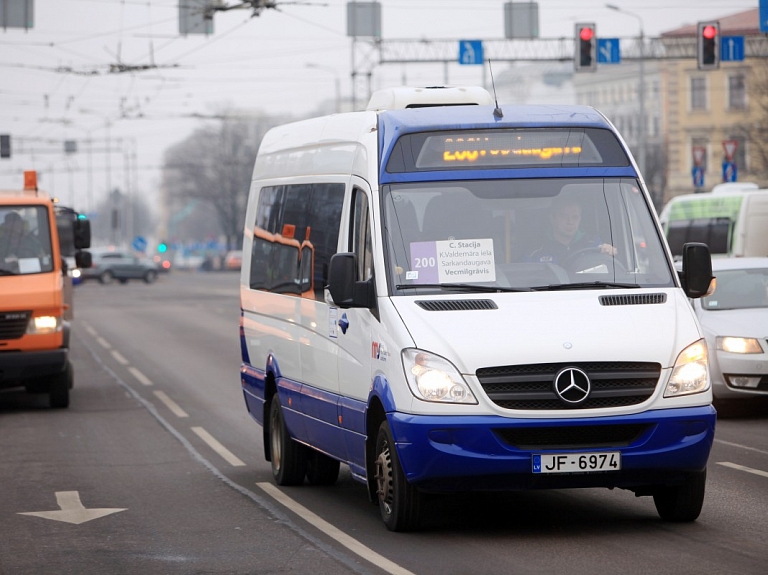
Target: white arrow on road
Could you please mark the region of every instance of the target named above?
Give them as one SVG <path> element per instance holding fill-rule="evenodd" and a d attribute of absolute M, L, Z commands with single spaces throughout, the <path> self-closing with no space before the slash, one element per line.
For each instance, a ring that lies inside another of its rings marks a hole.
<path fill-rule="evenodd" d="M 78 525 L 95 519 L 126 510 L 117 508 L 108 508 L 86 509 L 81 502 L 78 491 L 66 491 L 55 493 L 60 510 L 52 511 L 17 513 L 23 515 L 34 516 Z"/>

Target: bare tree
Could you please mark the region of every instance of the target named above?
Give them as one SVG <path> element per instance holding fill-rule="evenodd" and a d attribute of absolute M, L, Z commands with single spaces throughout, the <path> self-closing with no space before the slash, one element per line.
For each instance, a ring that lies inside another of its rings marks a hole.
<path fill-rule="evenodd" d="M 225 237 L 229 250 L 241 247 L 246 204 L 254 161 L 263 135 L 271 127 L 281 122 L 274 118 L 229 114 L 222 116 L 217 123 L 204 126 L 166 152 L 163 174 L 163 187 L 167 194 L 166 201 L 171 209 L 182 201 L 184 205 L 193 200 L 198 200 L 211 206 L 217 216 L 219 232 Z"/>
<path fill-rule="evenodd" d="M 766 144 L 768 140 L 768 62 L 761 60 L 752 66 L 750 81 L 754 85 L 749 85 L 749 105 L 755 107 L 756 114 L 753 121 L 749 126 L 743 126 L 741 131 L 750 146 L 750 171 L 763 178 L 768 178 L 768 148 Z"/>

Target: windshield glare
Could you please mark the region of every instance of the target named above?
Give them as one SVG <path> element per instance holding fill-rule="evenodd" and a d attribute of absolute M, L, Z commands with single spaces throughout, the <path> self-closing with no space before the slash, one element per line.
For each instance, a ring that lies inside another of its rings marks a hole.
<path fill-rule="evenodd" d="M 464 284 L 481 288 L 524 289 L 587 283 L 618 284 L 634 287 L 668 287 L 674 285 L 669 264 L 644 197 L 634 179 L 566 179 L 526 179 L 423 183 L 385 186 L 383 196 L 390 290 L 392 294 L 413 295 L 414 290 L 441 290 L 440 284 Z"/>

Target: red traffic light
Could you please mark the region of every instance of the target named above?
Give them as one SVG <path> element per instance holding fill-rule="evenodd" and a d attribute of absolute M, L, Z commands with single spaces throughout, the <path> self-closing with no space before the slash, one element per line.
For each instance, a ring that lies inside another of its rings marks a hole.
<path fill-rule="evenodd" d="M 703 27 L 702 31 L 702 35 L 705 39 L 710 40 L 714 38 L 717 34 L 717 27 L 710 25 L 708 25 Z"/>
<path fill-rule="evenodd" d="M 582 41 L 588 41 L 592 39 L 594 35 L 594 31 L 592 28 L 588 27 L 582 27 L 579 33 L 579 36 Z"/>

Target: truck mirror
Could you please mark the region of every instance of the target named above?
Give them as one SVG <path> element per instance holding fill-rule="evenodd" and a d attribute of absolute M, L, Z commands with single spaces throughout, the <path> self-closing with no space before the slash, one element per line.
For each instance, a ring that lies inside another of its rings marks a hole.
<path fill-rule="evenodd" d="M 684 244 L 682 254 L 682 271 L 680 275 L 686 295 L 690 298 L 699 298 L 708 295 L 710 285 L 713 279 L 712 272 L 711 256 L 707 244 L 694 242 Z"/>
<path fill-rule="evenodd" d="M 334 303 L 341 308 L 373 308 L 375 303 L 372 279 L 365 281 L 356 281 L 357 273 L 357 256 L 353 253 L 337 253 L 331 257 L 329 269 L 329 291 Z"/>
<path fill-rule="evenodd" d="M 75 248 L 79 250 L 89 248 L 91 243 L 91 235 L 90 220 L 77 218 L 73 221 L 74 233 L 74 240 Z"/>

